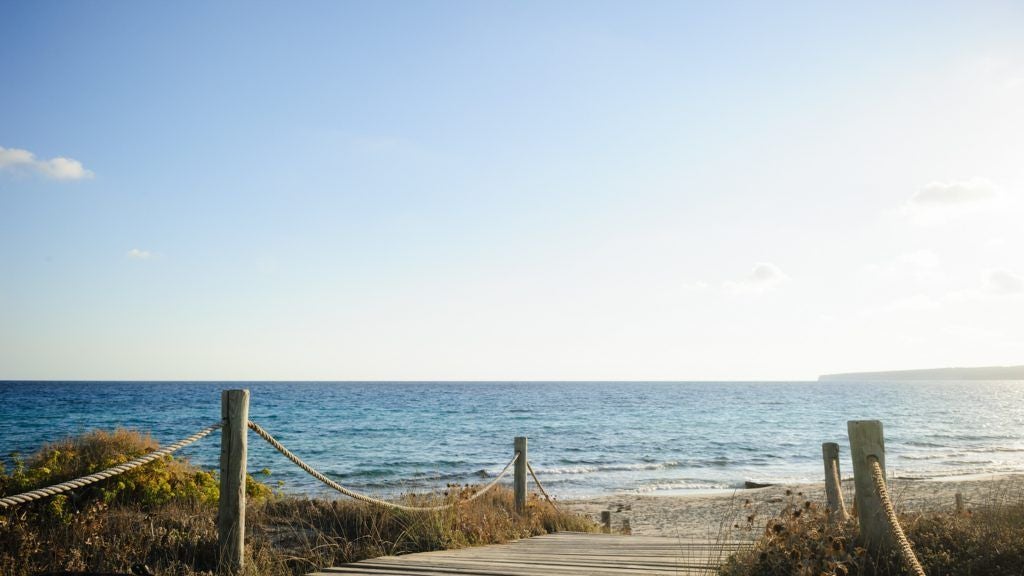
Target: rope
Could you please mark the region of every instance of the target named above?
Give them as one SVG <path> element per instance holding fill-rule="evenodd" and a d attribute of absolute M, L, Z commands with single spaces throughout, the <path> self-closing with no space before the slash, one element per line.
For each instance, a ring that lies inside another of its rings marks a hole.
<path fill-rule="evenodd" d="M 518 454 L 508 463 L 495 479 L 473 495 L 466 499 L 442 505 L 422 507 L 408 506 L 382 500 L 350 490 L 333 481 L 307 464 L 285 447 L 264 429 L 250 419 L 247 426 L 251 429 L 297 466 L 327 486 L 351 498 L 372 504 L 407 511 L 419 512 L 424 511 L 438 511 L 451 508 L 460 503 L 468 503 L 480 497 L 496 485 L 518 459 Z"/>
<path fill-rule="evenodd" d="M 550 505 L 554 508 L 556 512 L 560 512 L 559 508 L 545 490 L 542 484 L 541 484 L 534 471 L 531 464 L 527 461 L 527 468 L 535 483 L 537 487 Z"/>
<path fill-rule="evenodd" d="M 170 454 L 206 436 L 221 427 L 224 423 L 218 422 L 180 441 L 135 459 L 90 475 L 51 486 L 11 496 L 0 498 L 0 507 L 5 508 L 17 504 L 21 504 L 62 493 L 122 474 Z"/>
<path fill-rule="evenodd" d="M 838 459 L 831 459 L 830 472 L 832 476 L 833 485 L 836 489 L 838 511 L 833 511 L 836 515 L 836 519 L 841 522 L 845 522 L 850 518 L 846 509 L 839 472 Z"/>
<path fill-rule="evenodd" d="M 916 576 L 926 576 L 924 571 L 915 554 L 912 547 L 899 523 L 895 510 L 888 493 L 883 472 L 878 459 L 874 456 L 869 456 L 868 461 L 870 465 L 875 486 L 883 507 L 891 531 L 898 543 L 902 557 L 909 570 Z"/>

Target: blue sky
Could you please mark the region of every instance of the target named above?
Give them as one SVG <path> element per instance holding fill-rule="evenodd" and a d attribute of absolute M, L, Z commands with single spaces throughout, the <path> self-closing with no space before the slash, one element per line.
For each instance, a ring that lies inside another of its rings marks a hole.
<path fill-rule="evenodd" d="M 279 3 L 5 2 L 0 9 L 0 40 L 6 57 L 0 98 L 0 378 L 165 379 L 806 379 L 825 371 L 1020 362 L 1024 351 L 1024 260 L 1020 255 L 1024 192 L 1024 8 L 1010 2 L 829 5 L 822 3 L 499 3 L 495 2 Z"/>

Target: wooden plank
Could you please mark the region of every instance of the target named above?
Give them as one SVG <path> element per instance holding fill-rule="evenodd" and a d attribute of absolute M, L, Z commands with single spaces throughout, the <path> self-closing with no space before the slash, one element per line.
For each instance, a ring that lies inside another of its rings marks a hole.
<path fill-rule="evenodd" d="M 613 575 L 648 576 L 714 573 L 728 555 L 738 550 L 750 548 L 749 544 L 685 541 L 675 538 L 622 536 L 597 534 L 560 533 L 521 540 L 506 544 L 383 557 L 322 570 L 310 576 L 370 575 L 449 576 L 609 576 Z"/>
<path fill-rule="evenodd" d="M 436 570 L 440 569 L 463 572 L 493 572 L 499 574 L 537 574 L 620 574 L 624 572 L 651 575 L 657 575 L 684 569 L 705 568 L 717 568 L 717 564 L 709 562 L 683 562 L 662 566 L 640 566 L 628 564 L 615 564 L 599 565 L 587 563 L 583 564 L 567 564 L 514 562 L 503 563 L 481 562 L 477 563 L 428 563 L 415 565 L 425 569 Z M 410 564 L 370 564 L 370 567 L 407 569 Z"/>
<path fill-rule="evenodd" d="M 635 558 L 608 558 L 602 559 L 591 557 L 569 557 L 535 556 L 524 555 L 519 557 L 497 558 L 468 558 L 450 557 L 440 558 L 436 557 L 431 559 L 419 558 L 417 562 L 425 564 L 451 564 L 512 563 L 574 566 L 578 565 L 595 566 L 621 566 L 641 568 L 662 568 L 675 566 L 681 563 L 706 563 L 710 558 L 705 556 L 697 557 L 683 557 L 657 562 Z M 367 562 L 402 564 L 407 562 L 397 558 L 386 558 Z"/>

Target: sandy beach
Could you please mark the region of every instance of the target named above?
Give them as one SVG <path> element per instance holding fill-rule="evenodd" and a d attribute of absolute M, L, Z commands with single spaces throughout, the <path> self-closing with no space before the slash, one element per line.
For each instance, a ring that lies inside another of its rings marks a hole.
<path fill-rule="evenodd" d="M 601 511 L 611 510 L 613 528 L 619 530 L 627 519 L 633 534 L 667 536 L 690 540 L 714 540 L 727 531 L 732 539 L 754 539 L 760 535 L 767 519 L 779 511 L 788 499 L 807 500 L 824 504 L 824 483 L 813 484 L 781 485 L 752 489 L 741 489 L 726 493 L 710 493 L 683 495 L 653 495 L 625 493 L 561 502 L 563 508 L 600 520 Z M 954 478 L 933 480 L 891 479 L 890 487 L 899 508 L 904 511 L 954 511 L 956 492 L 963 493 L 967 510 L 983 507 L 996 502 L 1019 501 L 1024 493 L 1024 475 L 1002 475 L 958 479 Z M 843 490 L 848 509 L 853 503 L 853 480 L 843 479 Z"/>

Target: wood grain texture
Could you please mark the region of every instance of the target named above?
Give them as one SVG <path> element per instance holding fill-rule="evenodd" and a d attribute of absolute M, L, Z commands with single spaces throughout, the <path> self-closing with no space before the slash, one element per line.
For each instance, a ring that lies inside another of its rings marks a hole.
<path fill-rule="evenodd" d="M 884 476 L 885 466 L 884 434 L 882 422 L 875 420 L 848 421 L 848 430 L 854 474 L 856 510 L 860 528 L 860 536 L 863 546 L 874 554 L 893 545 L 887 520 L 874 483 L 869 457 L 873 456 L 878 459 Z"/>
<path fill-rule="evenodd" d="M 526 437 L 514 437 L 514 452 L 518 457 L 514 466 L 514 501 L 515 511 L 520 514 L 525 512 L 527 497 L 527 476 L 528 450 L 527 446 L 528 442 Z"/>
<path fill-rule="evenodd" d="M 716 574 L 718 568 L 732 553 L 751 546 L 747 544 L 685 541 L 677 538 L 570 533 L 558 533 L 521 540 L 506 544 L 413 554 L 398 557 L 388 556 L 321 570 L 310 576 L 359 575 L 404 575 L 427 576 L 454 575 L 499 576 L 531 576 L 640 575 L 647 576 Z"/>
<path fill-rule="evenodd" d="M 246 501 L 245 496 L 249 394 L 249 390 L 223 390 L 222 395 L 222 417 L 224 424 L 222 430 L 220 468 L 220 494 L 218 518 L 219 560 L 221 572 L 225 574 L 239 573 L 243 569 L 244 549 L 245 514 Z"/>
<path fill-rule="evenodd" d="M 841 472 L 839 466 L 839 447 L 837 443 L 823 443 L 822 448 L 824 469 L 826 500 L 830 521 L 834 523 L 842 523 L 848 521 L 848 516 L 842 494 L 841 479 Z"/>

